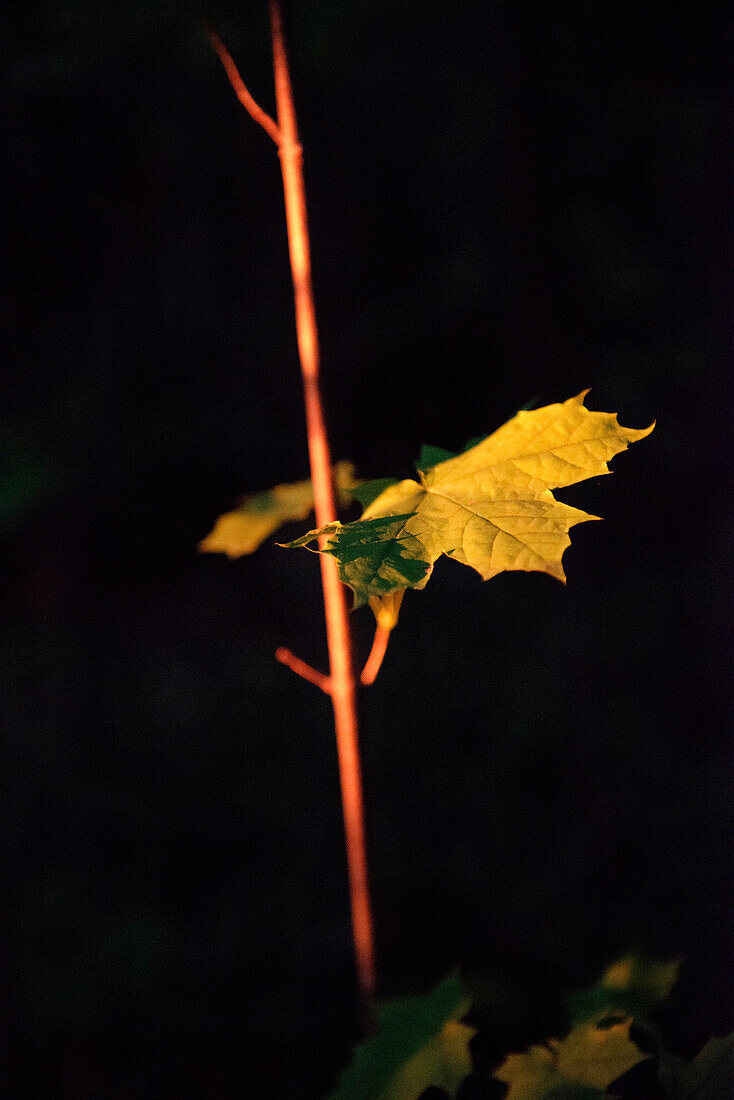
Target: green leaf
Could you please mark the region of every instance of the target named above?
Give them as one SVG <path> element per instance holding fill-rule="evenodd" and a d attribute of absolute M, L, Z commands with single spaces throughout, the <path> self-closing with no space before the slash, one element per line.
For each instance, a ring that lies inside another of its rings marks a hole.
<path fill-rule="evenodd" d="M 398 479 L 392 478 L 380 478 L 366 481 L 351 488 L 351 496 L 359 502 L 365 510 L 386 488 L 391 485 L 396 484 Z"/>
<path fill-rule="evenodd" d="M 373 598 L 382 596 L 391 591 L 408 587 L 423 588 L 430 575 L 433 565 L 422 558 L 423 548 L 420 540 L 406 532 L 405 523 L 413 517 L 411 513 L 345 524 L 335 523 L 318 530 L 314 530 L 288 544 L 278 544 L 290 548 L 305 546 L 319 537 L 330 536 L 326 551 L 338 559 L 340 578 L 353 589 L 355 596 L 355 609 Z"/>
<path fill-rule="evenodd" d="M 383 1003 L 377 1007 L 377 1033 L 355 1049 L 352 1062 L 343 1074 L 328 1100 L 412 1100 L 430 1085 L 441 1087 L 453 1094 L 462 1080 L 472 1069 L 468 1044 L 475 1030 L 459 1022 L 470 1006 L 460 980 L 452 974 L 423 997 L 410 997 Z"/>
<path fill-rule="evenodd" d="M 390 485 L 373 501 L 357 523 L 315 530 L 289 546 L 304 545 L 323 535 L 331 535 L 323 550 L 338 558 L 340 578 L 354 590 L 356 607 L 392 589 L 425 586 L 435 561 L 443 554 L 474 568 L 486 580 L 505 570 L 543 571 L 565 582 L 561 558 L 570 541 L 568 530 L 576 524 L 599 518 L 557 501 L 549 491 L 609 472 L 608 460 L 654 429 L 632 430 L 619 425 L 615 414 L 588 411 L 582 404 L 586 391 L 562 403 L 519 413 L 490 436 L 462 454 L 442 461 L 420 474 L 420 482 L 409 479 Z"/>
<path fill-rule="evenodd" d="M 619 1011 L 624 1015 L 646 1016 L 660 1003 L 667 998 L 678 977 L 681 960 L 660 961 L 648 959 L 630 952 L 609 966 L 595 986 L 587 990 L 571 994 L 568 999 L 573 1023 L 581 1022 L 603 1012 Z"/>
<path fill-rule="evenodd" d="M 199 551 L 211 553 L 225 553 L 230 559 L 253 553 L 266 538 L 285 523 L 306 518 L 314 509 L 313 489 L 310 479 L 294 483 L 280 484 L 268 491 L 247 496 L 242 499 L 237 509 L 220 516 L 211 532 L 199 545 Z M 334 468 L 334 483 L 340 503 L 349 503 L 355 490 L 354 467 L 350 462 L 338 462 Z"/>
<path fill-rule="evenodd" d="M 420 471 L 425 471 L 441 462 L 445 461 L 456 456 L 456 452 L 438 446 L 423 444 L 416 464 L 416 469 Z"/>
<path fill-rule="evenodd" d="M 475 446 L 483 442 L 487 437 L 486 435 L 479 435 L 468 440 L 463 447 L 461 453 L 465 453 L 466 451 L 470 450 Z"/>

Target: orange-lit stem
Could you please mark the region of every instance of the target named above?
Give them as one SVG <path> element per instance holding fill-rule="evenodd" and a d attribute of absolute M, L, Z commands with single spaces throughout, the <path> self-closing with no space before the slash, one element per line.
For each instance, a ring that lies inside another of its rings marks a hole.
<path fill-rule="evenodd" d="M 377 624 L 375 630 L 372 647 L 360 677 L 361 683 L 366 686 L 373 684 L 378 674 L 386 652 L 390 637 L 391 629 Z"/>
<path fill-rule="evenodd" d="M 256 102 L 245 85 L 227 49 L 224 45 L 217 31 L 208 21 L 203 21 L 203 28 L 211 44 L 225 69 L 230 82 L 240 102 L 252 117 L 269 135 L 278 147 L 281 141 L 281 134 L 276 123 Z"/>
<path fill-rule="evenodd" d="M 283 179 L 288 239 L 294 290 L 297 339 L 303 380 L 311 474 L 314 491 L 316 524 L 322 527 L 336 518 L 330 457 L 318 379 L 319 349 L 311 280 L 310 251 L 302 164 L 279 1 L 269 0 L 278 124 L 281 137 L 279 152 Z M 330 669 L 330 679 L 342 798 L 348 868 L 353 933 L 359 985 L 366 1019 L 370 1017 L 375 994 L 375 971 L 372 917 L 368 882 L 354 674 L 344 586 L 339 581 L 336 559 L 323 553 L 320 557 Z"/>
<path fill-rule="evenodd" d="M 330 456 L 319 385 L 319 349 L 311 280 L 310 249 L 302 168 L 302 150 L 299 143 L 279 3 L 271 0 L 269 5 L 272 36 L 277 113 L 277 124 L 255 102 L 245 86 L 230 55 L 215 30 L 205 28 L 241 103 L 277 144 L 283 179 L 288 242 L 294 289 L 297 340 L 303 381 L 311 475 L 314 491 L 316 522 L 320 527 L 336 520 Z M 371 1021 L 376 986 L 372 916 L 368 881 L 354 673 L 344 587 L 339 580 L 335 558 L 321 553 L 320 561 L 330 667 L 330 677 L 324 677 L 288 652 L 281 650 L 279 659 L 330 694 L 333 707 L 344 820 L 353 935 L 360 992 L 366 1025 Z"/>
<path fill-rule="evenodd" d="M 317 670 L 293 654 L 286 647 L 279 647 L 275 653 L 276 660 L 290 668 L 299 676 L 314 684 L 327 694 L 331 694 L 331 683 L 330 678 Z"/>

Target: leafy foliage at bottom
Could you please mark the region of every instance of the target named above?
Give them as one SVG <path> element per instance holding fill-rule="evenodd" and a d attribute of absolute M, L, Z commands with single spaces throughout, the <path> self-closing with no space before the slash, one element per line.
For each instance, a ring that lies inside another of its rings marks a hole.
<path fill-rule="evenodd" d="M 650 1055 L 637 1047 L 635 1028 L 646 1029 L 648 1015 L 667 997 L 677 978 L 680 961 L 659 962 L 628 954 L 609 966 L 594 987 L 568 997 L 572 1025 L 566 1037 L 531 1046 L 523 1052 L 508 1054 L 494 1074 L 496 1087 L 507 1086 L 506 1100 L 601 1100 L 613 1097 L 676 1100 L 726 1100 L 734 1094 L 734 1037 L 712 1039 L 691 1063 L 667 1054 Z M 383 1003 L 377 1010 L 378 1032 L 359 1047 L 328 1100 L 417 1100 L 431 1085 L 453 1096 L 463 1095 L 462 1082 L 472 1069 L 469 1044 L 476 1030 L 461 1022 L 471 1006 L 459 978 L 451 975 L 426 995 Z"/>
<path fill-rule="evenodd" d="M 649 1013 L 668 996 L 678 976 L 681 961 L 659 962 L 629 954 L 610 965 L 593 988 L 569 996 L 573 1028 L 563 1040 L 550 1040 L 543 1046 L 532 1046 L 524 1053 L 508 1055 L 494 1076 L 508 1085 L 507 1100 L 591 1100 L 595 1097 L 666 1095 L 667 1100 L 722 1100 L 734 1094 L 734 1037 L 711 1040 L 692 1063 L 662 1053 L 651 1058 L 636 1046 L 632 1032 L 633 1024 L 644 1024 Z"/>
<path fill-rule="evenodd" d="M 444 1088 L 452 1095 L 462 1080 L 472 1069 L 468 1045 L 476 1030 L 459 1022 L 471 1005 L 457 976 L 449 976 L 424 997 L 417 996 L 383 1003 L 377 1007 L 377 1033 L 355 1049 L 353 1060 L 328 1100 L 414 1100 L 423 1090 L 432 1085 Z"/>
<path fill-rule="evenodd" d="M 509 1055 L 494 1075 L 509 1085 L 507 1100 L 541 1100 L 545 1097 L 560 1095 L 587 1097 L 603 1096 L 608 1085 L 646 1057 L 629 1037 L 633 1018 L 628 1017 L 608 1027 L 599 1025 L 604 1018 L 577 1025 L 562 1041 L 550 1040 L 546 1046 L 532 1046 L 526 1053 Z"/>

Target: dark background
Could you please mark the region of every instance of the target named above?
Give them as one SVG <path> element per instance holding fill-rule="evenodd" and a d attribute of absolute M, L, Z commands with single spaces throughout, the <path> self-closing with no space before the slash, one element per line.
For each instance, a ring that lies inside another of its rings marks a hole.
<path fill-rule="evenodd" d="M 544 405 L 593 386 L 588 402 L 639 428 L 657 417 L 655 434 L 614 461 L 614 475 L 564 490 L 561 497 L 606 519 L 574 530 L 567 589 L 543 574 L 504 574 L 490 583 L 444 559 L 425 593 L 409 593 L 381 675 L 360 706 L 381 993 L 420 991 L 458 964 L 487 978 L 485 1016 L 498 1046 L 557 1029 L 560 992 L 593 981 L 606 963 L 630 947 L 688 960 L 661 1025 L 669 1047 L 687 1056 L 730 1025 L 726 883 L 729 781 L 724 699 L 725 514 L 724 509 L 725 4 L 299 1 L 289 16 L 293 77 L 303 139 L 328 420 L 335 457 L 353 459 L 361 476 L 409 476 L 422 441 L 453 447 L 495 428 L 530 399 Z M 196 554 L 196 543 L 240 494 L 308 474 L 278 161 L 270 141 L 244 113 L 185 7 L 39 0 L 19 7 L 7 26 L 3 107 L 2 533 L 5 565 L 3 825 L 9 966 L 2 1010 L 7 1051 L 5 1095 L 57 1097 L 317 1097 L 334 1079 L 357 1032 L 339 796 L 328 700 L 272 659 L 281 643 L 321 668 L 326 660 L 316 559 L 271 545 L 238 562 Z M 212 10 L 255 97 L 274 110 L 265 4 L 227 3 Z M 366 609 L 353 618 L 359 658 L 369 651 L 372 616 Z"/>

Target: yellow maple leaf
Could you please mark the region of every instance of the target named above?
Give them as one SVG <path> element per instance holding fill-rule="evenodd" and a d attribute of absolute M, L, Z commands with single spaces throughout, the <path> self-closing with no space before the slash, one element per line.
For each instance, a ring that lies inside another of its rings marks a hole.
<path fill-rule="evenodd" d="M 553 1055 L 548 1047 L 533 1045 L 526 1052 L 509 1054 L 495 1072 L 494 1076 L 508 1085 L 507 1100 L 541 1100 L 563 1081 L 557 1069 Z"/>
<path fill-rule="evenodd" d="M 287 545 L 304 546 L 320 536 L 330 536 L 322 552 L 331 553 L 339 562 L 341 579 L 355 591 L 355 607 L 395 589 L 425 587 L 437 559 L 442 553 L 474 568 L 486 580 L 505 570 L 543 571 L 565 582 L 562 554 L 570 544 L 569 529 L 576 524 L 599 518 L 554 499 L 551 490 L 610 472 L 607 462 L 631 443 L 649 434 L 655 425 L 638 430 L 621 427 L 615 414 L 587 410 L 582 402 L 588 390 L 566 401 L 530 411 L 523 410 L 480 443 L 419 473 L 420 482 L 410 479 L 389 486 L 370 504 L 359 521 L 348 524 L 332 523 Z"/>
<path fill-rule="evenodd" d="M 510 1086 L 505 1100 L 537 1100 L 556 1095 L 579 1096 L 579 1100 L 588 1100 L 597 1095 L 601 1099 L 612 1082 L 646 1057 L 629 1037 L 633 1018 L 629 1017 L 609 1026 L 598 1026 L 598 1021 L 591 1021 L 577 1026 L 562 1040 L 550 1040 L 547 1046 L 532 1046 L 524 1053 L 508 1055 L 494 1076 Z"/>
<path fill-rule="evenodd" d="M 630 1038 L 630 1029 L 633 1021 L 631 1016 L 609 1026 L 600 1027 L 593 1021 L 578 1025 L 554 1048 L 557 1068 L 563 1076 L 579 1084 L 603 1090 L 613 1081 L 646 1057 Z"/>

